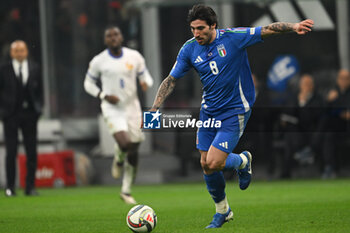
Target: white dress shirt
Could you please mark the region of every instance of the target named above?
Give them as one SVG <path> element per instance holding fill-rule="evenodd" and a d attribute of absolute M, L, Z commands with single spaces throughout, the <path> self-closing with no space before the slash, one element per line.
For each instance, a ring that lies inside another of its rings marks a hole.
<path fill-rule="evenodd" d="M 12 66 L 13 64 L 14 71 L 17 77 L 19 76 L 19 70 L 21 66 L 22 77 L 22 81 L 24 86 L 26 84 L 28 80 L 29 74 L 28 60 L 26 59 L 24 60 L 20 63 L 18 60 L 14 59 L 12 61 Z"/>

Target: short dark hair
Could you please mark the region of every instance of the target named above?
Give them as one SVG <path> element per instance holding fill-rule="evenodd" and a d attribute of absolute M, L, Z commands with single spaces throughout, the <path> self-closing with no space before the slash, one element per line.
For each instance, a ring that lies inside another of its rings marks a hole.
<path fill-rule="evenodd" d="M 105 28 L 104 32 L 106 33 L 107 31 L 112 29 L 116 29 L 120 30 L 120 28 L 118 26 L 114 25 L 107 25 Z"/>
<path fill-rule="evenodd" d="M 196 4 L 198 5 L 194 5 L 189 11 L 187 19 L 188 23 L 190 23 L 193 21 L 198 19 L 206 21 L 206 23 L 210 26 L 216 24 L 216 28 L 218 27 L 218 23 L 217 16 L 215 12 L 211 7 L 201 4 Z"/>

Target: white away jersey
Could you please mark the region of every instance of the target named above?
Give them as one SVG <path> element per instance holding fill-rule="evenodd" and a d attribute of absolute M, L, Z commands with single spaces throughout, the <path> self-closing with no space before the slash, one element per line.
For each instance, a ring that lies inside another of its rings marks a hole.
<path fill-rule="evenodd" d="M 137 78 L 146 82 L 148 86 L 152 85 L 153 81 L 147 70 L 144 59 L 138 51 L 124 47 L 123 46 L 121 55 L 117 57 L 115 56 L 107 49 L 94 57 L 90 63 L 88 71 L 86 76 L 84 85 L 87 92 L 93 96 L 97 97 L 100 91 L 107 95 L 116 95 L 120 100 L 117 105 L 113 105 L 104 100 L 101 102 L 102 111 L 111 108 L 124 108 L 129 105 L 134 105 L 136 100 L 138 103 L 137 90 Z M 96 84 L 99 79 L 101 82 L 102 91 Z"/>

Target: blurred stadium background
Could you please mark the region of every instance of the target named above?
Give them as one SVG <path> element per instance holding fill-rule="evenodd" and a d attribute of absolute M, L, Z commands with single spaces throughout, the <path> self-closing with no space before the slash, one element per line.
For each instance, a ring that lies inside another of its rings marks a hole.
<path fill-rule="evenodd" d="M 142 105 L 146 110 L 151 105 L 159 84 L 168 74 L 183 43 L 192 36 L 186 20 L 187 12 L 191 5 L 200 2 L 211 4 L 219 15 L 219 27 L 254 26 L 263 26 L 276 21 L 297 22 L 305 18 L 312 18 L 315 22 L 314 32 L 304 37 L 294 35 L 268 38 L 263 45 L 252 46 L 248 51 L 252 71 L 264 86 L 269 81 L 269 73 L 277 57 L 283 55 L 294 56 L 296 72 L 289 81 L 285 92 L 275 96 L 272 102 L 266 103 L 266 109 L 273 110 L 283 107 L 283 98 L 288 94 L 287 90 L 296 88 L 299 76 L 303 73 L 312 73 L 319 91 L 324 96 L 334 86 L 338 70 L 342 68 L 349 69 L 349 24 L 349 2 L 345 0 L 293 0 L 289 1 L 241 0 L 194 1 L 190 0 L 95 0 L 2 0 L 0 4 L 0 62 L 9 60 L 9 44 L 16 39 L 24 39 L 28 44 L 31 57 L 41 63 L 45 89 L 45 110 L 39 124 L 39 154 L 55 153 L 59 151 L 71 150 L 74 154 L 74 172 L 77 185 L 96 184 L 120 184 L 110 176 L 110 168 L 113 154 L 113 142 L 99 116 L 100 112 L 99 101 L 84 93 L 83 82 L 88 65 L 92 57 L 104 49 L 103 34 L 105 27 L 110 24 L 120 26 L 125 38 L 125 46 L 137 49 L 145 56 L 148 67 L 155 80 L 155 86 L 146 94 L 140 94 Z M 199 162 L 199 154 L 195 148 L 195 132 L 186 132 L 179 130 L 164 132 L 146 132 L 146 140 L 140 148 L 140 165 L 136 183 L 159 183 L 203 180 Z M 255 157 L 255 179 L 277 179 L 280 175 L 280 165 L 284 151 L 283 133 L 278 126 L 278 113 L 271 116 L 272 130 L 268 132 L 255 128 L 248 132 L 261 139 L 261 143 L 250 143 L 248 136 L 243 138 L 241 144 L 257 148 L 262 143 L 271 144 L 271 149 Z M 164 111 L 176 109 L 182 113 L 193 113 L 200 103 L 201 97 L 201 85 L 197 76 L 192 72 L 179 82 L 175 91 L 165 104 Z M 350 159 L 349 158 L 350 141 L 348 137 L 340 143 L 337 156 L 339 176 L 349 176 Z M 318 158 L 314 164 L 306 166 L 295 166 L 293 178 L 320 178 L 322 159 Z M 2 126 L 0 132 L 0 184 L 4 188 L 4 148 Z M 55 180 L 54 185 L 59 186 L 65 185 L 64 180 Z M 263 140 L 267 132 L 270 135 L 267 142 Z"/>

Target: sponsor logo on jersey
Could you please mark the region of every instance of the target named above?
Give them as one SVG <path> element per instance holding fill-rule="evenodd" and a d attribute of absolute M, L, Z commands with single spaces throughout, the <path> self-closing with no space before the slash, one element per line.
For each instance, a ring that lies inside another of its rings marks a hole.
<path fill-rule="evenodd" d="M 203 62 L 203 59 L 199 56 L 198 56 L 195 61 L 195 63 Z"/>
<path fill-rule="evenodd" d="M 225 57 L 227 54 L 226 50 L 223 44 L 221 44 L 217 46 L 217 50 L 218 52 L 221 57 Z"/>

